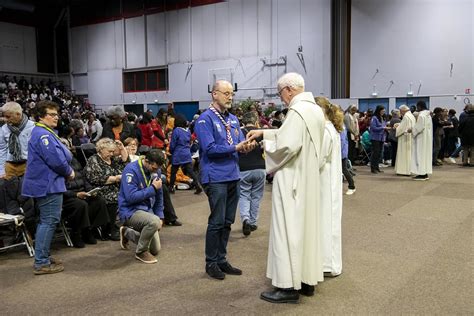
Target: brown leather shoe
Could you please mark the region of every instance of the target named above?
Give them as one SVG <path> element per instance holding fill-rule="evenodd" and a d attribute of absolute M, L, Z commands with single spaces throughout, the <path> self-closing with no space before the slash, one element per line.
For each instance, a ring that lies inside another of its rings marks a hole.
<path fill-rule="evenodd" d="M 145 251 L 141 253 L 135 255 L 135 258 L 143 262 L 148 264 L 152 264 L 157 262 L 157 260 L 149 251 Z"/>
<path fill-rule="evenodd" d="M 49 265 L 43 266 L 39 268 L 35 268 L 34 270 L 34 274 L 36 275 L 51 274 L 62 272 L 64 270 L 64 266 L 63 265 L 55 264 L 51 264 Z"/>

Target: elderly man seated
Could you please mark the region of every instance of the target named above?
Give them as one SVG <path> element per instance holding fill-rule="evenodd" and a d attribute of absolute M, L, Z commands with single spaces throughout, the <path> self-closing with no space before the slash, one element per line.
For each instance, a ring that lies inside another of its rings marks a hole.
<path fill-rule="evenodd" d="M 118 200 L 120 218 L 124 223 L 120 230 L 121 245 L 122 249 L 127 249 L 129 240 L 133 240 L 137 245 L 135 258 L 145 263 L 157 263 L 156 257 L 161 247 L 158 232 L 162 225 L 163 211 L 163 202 L 162 181 L 160 177 L 160 169 L 164 162 L 164 158 L 161 152 L 156 149 L 152 149 L 145 156 L 127 165 L 123 172 Z"/>

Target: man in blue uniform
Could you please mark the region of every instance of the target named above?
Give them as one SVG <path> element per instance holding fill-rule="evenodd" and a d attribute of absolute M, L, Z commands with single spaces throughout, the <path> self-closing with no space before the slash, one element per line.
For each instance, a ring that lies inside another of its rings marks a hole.
<path fill-rule="evenodd" d="M 208 109 L 196 120 L 195 131 L 199 141 L 200 151 L 201 182 L 208 197 L 211 212 L 208 219 L 205 250 L 206 260 L 206 271 L 209 276 L 216 279 L 223 280 L 226 274 L 241 275 L 242 271 L 230 265 L 226 258 L 226 249 L 232 225 L 234 223 L 239 194 L 239 181 L 240 177 L 238 152 L 246 152 L 254 148 L 245 139 L 240 129 L 238 119 L 233 115 L 227 112 L 231 107 L 234 94 L 232 85 L 228 81 L 220 80 L 214 84 L 212 91 L 212 102 Z"/>
<path fill-rule="evenodd" d="M 120 236 L 121 248 L 127 249 L 129 240 L 134 241 L 137 245 L 135 258 L 145 263 L 156 263 L 157 259 L 155 257 L 161 248 L 159 236 L 158 232 L 162 225 L 163 211 L 163 203 L 162 182 L 159 171 L 164 162 L 164 158 L 158 149 L 152 149 L 143 157 L 134 162 L 128 164 L 125 168 L 123 172 L 118 200 L 120 218 L 124 223 L 120 230 Z"/>

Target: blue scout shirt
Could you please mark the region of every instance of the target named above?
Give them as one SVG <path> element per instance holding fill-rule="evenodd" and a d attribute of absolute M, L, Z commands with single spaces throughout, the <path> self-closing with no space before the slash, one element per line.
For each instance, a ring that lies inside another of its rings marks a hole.
<path fill-rule="evenodd" d="M 245 140 L 244 136 L 241 130 L 237 117 L 231 114 L 224 114 L 223 116 L 226 121 L 230 121 L 231 127 L 231 134 L 233 141 L 232 145 L 228 144 L 225 126 L 214 112 L 208 109 L 200 115 L 196 122 L 194 130 L 198 138 L 200 149 L 199 149 L 201 173 L 200 174 L 202 184 L 223 182 L 240 180 L 239 159 L 238 153 L 236 150 L 236 145 Z"/>
<path fill-rule="evenodd" d="M 191 144 L 191 133 L 186 129 L 178 127 L 173 130 L 170 146 L 170 152 L 172 155 L 172 165 L 181 165 L 193 162 L 192 161 L 191 152 L 190 148 Z"/>
<path fill-rule="evenodd" d="M 37 123 L 32 131 L 30 140 L 28 144 L 28 154 L 26 170 L 22 186 L 22 195 L 29 197 L 43 197 L 49 194 L 66 192 L 65 179 L 72 173 L 72 169 L 69 164 L 72 159 L 72 155 L 68 149 L 62 144 L 54 131 L 41 124 Z"/>
<path fill-rule="evenodd" d="M 160 218 L 164 218 L 163 194 L 162 189 L 156 190 L 151 184 L 152 179 L 145 167 L 141 165 L 141 157 L 139 160 L 129 163 L 124 169 L 122 175 L 119 194 L 118 198 L 119 214 L 121 221 L 125 221 L 131 217 L 135 211 L 140 210 L 155 214 Z M 158 172 L 157 177 L 161 176 L 160 172 Z"/>

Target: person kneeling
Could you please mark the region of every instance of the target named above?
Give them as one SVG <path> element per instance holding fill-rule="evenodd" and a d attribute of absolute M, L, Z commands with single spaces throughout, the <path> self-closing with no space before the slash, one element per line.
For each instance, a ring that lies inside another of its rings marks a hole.
<path fill-rule="evenodd" d="M 162 226 L 163 210 L 163 202 L 162 181 L 160 177 L 160 169 L 164 161 L 164 157 L 160 151 L 156 149 L 152 149 L 146 155 L 138 160 L 128 164 L 124 169 L 120 187 L 118 202 L 120 219 L 124 223 L 120 230 L 120 241 L 122 249 L 128 249 L 128 245 L 129 239 L 137 244 L 136 253 L 135 258 L 145 263 L 156 263 L 157 259 L 155 257 L 161 249 L 160 240 L 158 232 Z"/>

